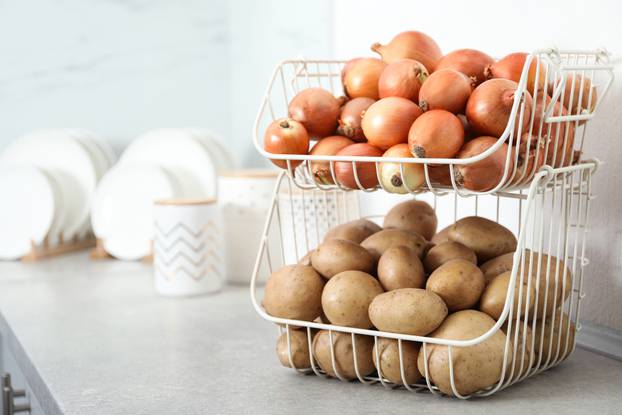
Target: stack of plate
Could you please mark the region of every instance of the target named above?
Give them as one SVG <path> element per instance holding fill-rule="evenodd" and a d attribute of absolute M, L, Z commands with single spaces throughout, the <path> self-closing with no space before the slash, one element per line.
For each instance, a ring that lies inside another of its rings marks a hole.
<path fill-rule="evenodd" d="M 91 221 L 95 235 L 100 239 L 105 251 L 116 258 L 127 260 L 134 260 L 142 258 L 150 254 L 153 237 L 153 202 L 159 199 L 182 198 L 205 198 L 216 197 L 218 172 L 232 167 L 232 160 L 218 139 L 210 132 L 198 129 L 159 129 L 144 134 L 132 142 L 121 156 L 117 165 L 104 176 L 95 193 L 91 211 Z"/>
<path fill-rule="evenodd" d="M 90 132 L 72 129 L 35 131 L 12 142 L 0 156 L 0 193 L 2 197 L 0 203 L 0 259 L 7 260 L 18 259 L 30 252 L 33 245 L 45 244 L 51 246 L 87 237 L 91 234 L 89 216 L 91 199 L 97 183 L 114 163 L 116 158 L 113 151 L 106 143 Z"/>

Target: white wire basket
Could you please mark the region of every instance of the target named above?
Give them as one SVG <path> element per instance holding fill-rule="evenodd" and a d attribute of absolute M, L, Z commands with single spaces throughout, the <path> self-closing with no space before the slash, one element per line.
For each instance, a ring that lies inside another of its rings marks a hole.
<path fill-rule="evenodd" d="M 568 357 L 575 347 L 575 332 L 581 329 L 579 322 L 581 301 L 585 295 L 583 290 L 584 268 L 589 262 L 585 255 L 587 226 L 591 193 L 591 176 L 598 166 L 597 160 L 554 169 L 546 166 L 536 173 L 527 190 L 499 191 L 492 195 L 478 195 L 463 199 L 457 192 L 417 194 L 417 199 L 427 201 L 435 210 L 439 219 L 439 229 L 463 217 L 474 215 L 491 219 L 513 231 L 518 239 L 504 308 L 495 325 L 479 337 L 467 340 L 448 340 L 431 337 L 401 334 L 274 317 L 266 313 L 261 304 L 261 292 L 258 281 L 284 265 L 295 263 L 310 250 L 316 247 L 329 227 L 354 219 L 367 218 L 381 224 L 390 204 L 411 199 L 413 195 L 388 195 L 384 192 L 369 193 L 358 191 L 343 192 L 338 190 L 326 191 L 314 187 L 303 190 L 297 188 L 297 180 L 284 172 L 278 179 L 250 285 L 252 302 L 257 312 L 265 319 L 278 325 L 279 333 L 286 333 L 288 357 L 290 366 L 300 372 L 326 376 L 311 352 L 307 368 L 295 368 L 290 335 L 293 329 L 306 331 L 310 351 L 315 330 L 328 330 L 333 376 L 346 381 L 335 359 L 333 337 L 341 333 L 351 336 L 354 367 L 358 380 L 365 384 L 380 384 L 389 388 L 400 386 L 414 392 L 426 391 L 442 395 L 441 389 L 430 380 L 428 358 L 431 347 L 445 348 L 448 356 L 450 391 L 445 388 L 445 393 L 462 399 L 487 396 L 557 365 Z M 454 356 L 462 349 L 482 343 L 503 329 L 506 334 L 501 375 L 494 384 L 469 394 L 460 393 L 456 385 Z M 401 383 L 391 383 L 380 369 L 369 375 L 362 374 L 357 364 L 359 357 L 356 353 L 375 353 L 376 362 L 380 360 L 377 347 L 371 352 L 362 350 L 361 339 L 355 334 L 371 338 L 376 346 L 382 338 L 397 339 Z M 425 362 L 422 381 L 412 384 L 405 382 L 404 342 L 416 342 Z M 569 272 L 569 277 L 562 275 L 561 260 Z M 530 310 L 531 295 L 537 306 Z M 513 302 L 514 290 L 518 290 L 518 300 Z M 308 216 L 315 218 L 310 224 L 304 220 Z M 299 203 L 307 207 L 302 210 L 295 207 Z M 538 266 L 526 266 L 527 261 Z"/>
<path fill-rule="evenodd" d="M 356 168 L 374 162 L 379 185 L 387 190 L 380 176 L 380 162 L 399 163 L 400 173 L 404 175 L 404 167 L 410 164 L 424 164 L 425 184 L 418 188 L 410 188 L 404 183 L 405 189 L 411 193 L 430 191 L 439 195 L 451 189 L 462 194 L 492 194 L 497 192 L 527 187 L 543 163 L 556 167 L 576 164 L 582 153 L 588 122 L 596 113 L 613 80 L 613 67 L 606 52 L 601 50 L 576 51 L 570 50 L 544 49 L 528 54 L 514 99 L 511 116 L 505 130 L 494 145 L 479 155 L 468 158 L 417 158 L 330 156 L 278 154 L 268 153 L 263 146 L 263 134 L 270 123 L 276 119 L 287 116 L 288 103 L 301 90 L 310 87 L 321 87 L 332 92 L 336 97 L 344 94 L 340 73 L 346 61 L 334 60 L 286 60 L 279 64 L 274 70 L 254 124 L 254 142 L 258 151 L 267 158 L 286 161 L 288 173 L 298 187 L 323 189 L 346 188 L 335 175 L 335 162 L 352 162 L 355 184 L 361 190 L 372 191 L 363 187 Z M 508 147 L 504 172 L 496 185 L 481 191 L 468 189 L 456 179 L 456 166 L 469 165 L 485 159 L 498 150 L 505 142 Z M 333 184 L 324 184 L 313 177 L 311 164 L 315 161 L 329 162 Z M 575 108 L 567 108 L 566 114 L 562 114 L 561 103 L 574 101 L 586 103 Z M 528 92 L 533 100 L 532 111 L 526 111 L 524 96 Z M 548 105 L 540 105 L 540 112 L 536 112 L 536 103 L 545 99 L 544 93 L 552 97 Z M 531 63 L 535 64 L 535 79 L 529 77 Z M 580 81 L 586 77 L 591 80 L 591 87 Z M 299 160 L 304 161 L 297 168 L 293 168 Z M 525 117 L 529 121 L 522 128 Z M 437 173 L 431 174 L 431 167 Z"/>

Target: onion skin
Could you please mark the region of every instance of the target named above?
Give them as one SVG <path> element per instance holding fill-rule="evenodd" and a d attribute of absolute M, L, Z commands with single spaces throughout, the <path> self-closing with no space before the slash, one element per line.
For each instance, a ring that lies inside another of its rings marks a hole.
<path fill-rule="evenodd" d="M 410 59 L 400 59 L 386 66 L 379 79 L 378 86 L 379 94 L 380 98 L 393 97 L 400 97 L 408 99 L 418 103 L 420 89 L 429 74 L 424 65 L 417 61 Z"/>
<path fill-rule="evenodd" d="M 348 68 L 344 67 L 345 73 L 343 79 L 344 91 L 349 98 L 366 97 L 374 99 L 379 99 L 378 85 L 378 81 L 386 65 L 382 60 L 375 58 L 359 58 L 349 63 Z"/>
<path fill-rule="evenodd" d="M 476 85 L 478 85 L 487 79 L 485 72 L 486 68 L 495 62 L 493 58 L 485 53 L 474 49 L 460 49 L 449 53 L 441 58 L 436 67 L 436 71 L 443 69 L 452 69 L 464 74 L 469 78 L 474 77 L 476 80 Z"/>
<path fill-rule="evenodd" d="M 340 113 L 340 100 L 336 98 L 328 91 L 321 88 L 308 88 L 301 91 L 293 98 L 288 107 L 289 117 L 303 124 L 305 127 L 311 139 L 317 139 L 334 134 L 337 127 L 337 123 Z"/>
<path fill-rule="evenodd" d="M 351 59 L 345 63 L 342 69 L 341 74 L 341 79 L 343 85 L 345 78 L 345 77 L 347 73 L 355 62 L 361 59 L 360 56 L 359 58 L 355 58 Z"/>
<path fill-rule="evenodd" d="M 287 118 L 283 118 L 274 121 L 269 125 L 264 135 L 264 148 L 267 152 L 275 154 L 306 154 L 309 147 L 309 136 L 304 126 L 300 123 L 294 120 Z M 287 169 L 287 160 L 278 160 L 270 159 L 272 163 L 283 169 Z M 303 162 L 291 160 L 292 169 L 301 164 Z"/>
<path fill-rule="evenodd" d="M 503 178 L 507 157 L 508 147 L 505 142 L 497 150 L 487 157 L 477 162 L 471 164 L 455 166 L 456 183 L 469 190 L 481 192 L 488 191 L 494 188 L 500 183 Z M 458 154 L 456 158 L 464 159 L 472 157 L 482 153 L 495 144 L 498 140 L 497 138 L 488 136 L 481 136 L 472 140 L 465 144 Z M 508 171 L 508 178 L 512 171 L 513 163 L 511 159 Z"/>
<path fill-rule="evenodd" d="M 596 87 L 593 87 L 590 78 L 587 77 L 580 74 L 572 74 L 568 73 L 566 77 L 563 105 L 570 111 L 570 115 L 576 115 L 581 114 L 584 109 L 589 113 L 594 110 L 597 100 L 597 92 Z M 579 104 L 579 95 L 582 87 L 583 91 L 581 98 L 581 102 Z M 580 125 L 584 124 L 587 120 L 578 121 Z M 592 91 L 591 101 L 590 99 L 590 88 Z M 571 99 L 571 92 L 572 94 L 572 102 Z"/>
<path fill-rule="evenodd" d="M 337 129 L 337 133 L 358 142 L 364 142 L 366 139 L 361 126 L 362 121 L 362 117 L 365 112 L 376 100 L 365 97 L 361 97 L 350 100 L 342 107 L 340 117 L 338 121 L 339 125 Z"/>
<path fill-rule="evenodd" d="M 442 53 L 436 42 L 429 36 L 421 32 L 415 31 L 405 31 L 395 36 L 388 44 L 384 45 L 376 43 L 371 46 L 371 50 L 381 55 L 383 61 L 389 64 L 403 58 L 413 59 L 422 63 L 430 73 L 434 71 L 438 62 L 442 58 Z"/>
<path fill-rule="evenodd" d="M 365 188 L 372 188 L 378 186 L 378 181 L 375 164 L 374 162 L 356 162 L 357 175 L 361 184 Z M 335 162 L 334 168 L 337 181 L 345 187 L 353 189 L 358 189 L 353 170 L 352 162 Z M 379 157 L 384 153 L 379 149 L 367 143 L 355 143 L 340 150 L 336 155 L 341 156 L 356 156 Z"/>
<path fill-rule="evenodd" d="M 462 73 L 451 69 L 442 69 L 434 72 L 426 81 L 419 92 L 419 104 L 423 111 L 438 109 L 445 110 L 455 114 L 463 113 L 467 102 L 475 86 L 475 80 L 468 77 Z"/>
<path fill-rule="evenodd" d="M 528 54 L 520 52 L 510 54 L 498 61 L 488 66 L 485 71 L 487 79 L 496 78 L 503 78 L 519 83 Z M 531 62 L 528 72 L 527 89 L 532 95 L 535 91 L 537 82 L 537 89 L 543 89 L 546 83 L 546 74 L 545 63 L 541 60 L 539 70 L 539 75 L 537 75 L 538 68 L 537 64 L 538 58 L 534 57 Z"/>
<path fill-rule="evenodd" d="M 548 148 L 546 156 L 546 164 L 555 167 L 559 167 L 568 166 L 572 164 L 575 133 L 573 122 L 567 122 L 545 123 L 543 117 L 547 107 L 550 105 L 551 99 L 548 95 L 541 95 L 537 100 L 535 108 L 533 134 L 543 137 L 541 141 L 548 141 Z M 561 116 L 569 114 L 567 109 L 557 100 L 553 107 L 552 116 Z"/>
<path fill-rule="evenodd" d="M 455 156 L 464 144 L 464 129 L 459 119 L 453 114 L 444 110 L 430 110 L 421 115 L 412 125 L 408 134 L 408 145 L 411 152 L 415 157 L 424 158 L 451 158 Z"/>
<path fill-rule="evenodd" d="M 370 144 L 379 148 L 385 150 L 397 144 L 407 142 L 409 129 L 413 123 L 423 112 L 418 105 L 407 99 L 399 97 L 388 97 L 380 100 L 369 107 L 363 116 L 362 127 L 365 136 Z"/>
<path fill-rule="evenodd" d="M 336 155 L 339 151 L 348 146 L 354 144 L 354 141 L 342 136 L 328 136 L 317 142 L 317 144 L 313 146 L 309 154 L 312 155 L 320 155 L 329 156 Z M 315 180 L 320 183 L 326 185 L 334 184 L 330 168 L 330 162 L 326 161 L 315 161 L 311 163 L 311 170 Z"/>
<path fill-rule="evenodd" d="M 379 165 L 381 184 L 384 189 L 390 193 L 404 194 L 409 193 L 409 188 L 412 192 L 422 186 L 425 182 L 425 176 L 423 164 L 394 163 L 384 162 Z M 412 158 L 412 155 L 406 143 L 399 143 L 387 150 L 382 157 L 389 157 Z M 400 174 L 403 169 L 404 177 Z M 403 164 L 402 170 L 399 164 Z"/>
<path fill-rule="evenodd" d="M 478 86 L 473 92 L 469 98 L 466 108 L 466 116 L 473 130 L 479 134 L 500 137 L 505 130 L 511 115 L 514 95 L 518 85 L 516 82 L 505 79 L 491 79 Z M 532 106 L 532 99 L 529 93 L 525 90 L 525 109 L 522 122 L 521 131 L 524 132 L 530 118 Z M 520 112 L 520 105 L 516 115 L 516 130 L 518 132 Z"/>
<path fill-rule="evenodd" d="M 430 180 L 433 184 L 437 184 L 451 187 L 452 185 L 450 173 L 449 165 L 442 165 L 434 166 L 428 165 L 428 173 Z"/>
<path fill-rule="evenodd" d="M 521 140 L 519 144 L 519 152 L 516 167 L 516 172 L 511 182 L 513 186 L 528 182 L 544 163 L 545 146 L 544 139 L 539 142 L 537 135 L 530 134 L 526 132 L 521 136 Z M 512 146 L 512 151 L 515 151 L 515 145 Z M 529 146 L 529 151 L 526 150 Z M 514 156 L 511 157 L 514 161 Z"/>

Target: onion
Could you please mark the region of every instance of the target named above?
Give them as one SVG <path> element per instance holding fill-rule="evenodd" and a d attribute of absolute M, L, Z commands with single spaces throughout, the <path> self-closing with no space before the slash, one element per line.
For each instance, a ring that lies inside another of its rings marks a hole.
<path fill-rule="evenodd" d="M 541 141 L 545 141 L 545 136 L 548 142 L 548 148 L 546 158 L 546 163 L 553 167 L 569 166 L 572 162 L 575 132 L 573 123 L 568 121 L 564 122 L 544 123 L 544 117 L 546 109 L 551 104 L 551 98 L 547 95 L 542 95 L 542 97 L 538 97 L 535 108 L 533 133 L 538 134 L 543 137 Z M 558 100 L 553 104 L 552 116 L 563 116 L 568 114 L 567 110 Z"/>
<path fill-rule="evenodd" d="M 457 114 L 457 116 L 461 122 L 464 130 L 465 136 L 465 141 L 467 141 L 473 138 L 475 138 L 475 136 L 470 125 L 466 116 L 467 115 L 461 114 Z"/>
<path fill-rule="evenodd" d="M 502 78 L 514 81 L 519 83 L 528 53 L 513 53 L 506 56 L 500 60 L 488 66 L 485 71 L 487 78 Z M 538 70 L 538 58 L 534 57 L 531 62 L 528 72 L 528 76 L 526 88 L 532 95 L 535 91 L 536 81 L 537 83 L 537 89 L 543 89 L 546 83 L 546 73 L 545 64 L 542 60 Z"/>
<path fill-rule="evenodd" d="M 492 79 L 483 83 L 476 88 L 471 95 L 467 103 L 466 110 L 466 115 L 473 130 L 481 134 L 499 137 L 503 134 L 509 121 L 512 110 L 514 95 L 518 85 L 513 81 L 505 79 Z M 524 95 L 525 103 L 525 108 L 521 128 L 523 132 L 529 121 L 532 107 L 532 97 L 526 90 Z M 516 130 L 518 132 L 520 111 L 520 105 L 516 115 Z"/>
<path fill-rule="evenodd" d="M 342 69 L 341 74 L 341 80 L 343 84 L 345 77 L 347 73 L 355 62 L 361 59 L 362 58 L 353 58 L 345 63 Z"/>
<path fill-rule="evenodd" d="M 428 174 L 431 182 L 445 186 L 452 186 L 450 174 L 450 170 L 448 165 L 442 165 L 434 166 L 428 165 Z"/>
<path fill-rule="evenodd" d="M 378 185 L 378 181 L 375 164 L 374 162 L 356 162 L 357 176 L 361 184 L 365 188 L 372 188 Z M 337 181 L 347 188 L 356 189 L 358 188 L 355 177 L 352 162 L 335 162 L 334 168 Z M 340 150 L 337 154 L 339 156 L 357 156 L 378 157 L 382 156 L 382 151 L 375 147 L 366 143 L 355 143 Z"/>
<path fill-rule="evenodd" d="M 406 194 L 409 190 L 413 191 L 422 186 L 425 182 L 425 176 L 423 164 L 395 163 L 384 162 L 379 165 L 381 184 L 385 190 L 391 193 Z M 383 157 L 413 158 L 406 143 L 400 143 L 388 149 L 383 155 Z M 402 176 L 402 169 L 405 174 Z M 399 167 L 403 164 L 403 168 Z"/>
<path fill-rule="evenodd" d="M 408 142 L 409 148 L 414 156 L 421 158 L 451 158 L 458 152 L 464 143 L 464 129 L 458 117 L 447 111 L 443 110 L 430 110 L 421 115 L 412 125 L 408 134 Z"/>
<path fill-rule="evenodd" d="M 468 77 L 462 73 L 452 69 L 442 69 L 434 72 L 426 81 L 419 92 L 419 104 L 423 111 L 438 109 L 442 109 L 456 114 L 464 112 L 466 105 L 475 85 L 475 79 Z"/>
<path fill-rule="evenodd" d="M 443 69 L 452 69 L 460 72 L 470 77 L 475 77 L 477 85 L 483 82 L 487 79 L 485 73 L 486 67 L 494 63 L 494 59 L 483 52 L 473 49 L 460 49 L 443 56 L 436 66 L 436 71 Z"/>
<path fill-rule="evenodd" d="M 576 115 L 581 114 L 584 109 L 589 113 L 594 110 L 597 100 L 597 92 L 596 87 L 592 86 L 591 79 L 580 74 L 572 74 L 568 73 L 566 77 L 565 89 L 563 93 L 564 97 L 563 104 L 570 111 L 570 115 Z M 583 124 L 587 120 L 581 120 L 578 124 Z M 579 96 L 582 90 L 581 101 L 579 104 Z M 590 90 L 592 91 L 590 98 Z"/>
<path fill-rule="evenodd" d="M 332 156 L 336 154 L 344 148 L 355 143 L 351 140 L 342 136 L 330 136 L 322 139 L 314 146 L 312 148 L 309 154 L 319 156 Z M 314 178 L 320 183 L 328 185 L 329 184 L 335 184 L 330 170 L 330 162 L 326 161 L 315 161 L 311 163 L 311 168 Z"/>
<path fill-rule="evenodd" d="M 417 61 L 410 59 L 400 59 L 386 66 L 379 79 L 378 88 L 380 98 L 391 97 L 391 96 L 407 98 L 417 103 L 420 89 L 427 77 L 428 73 L 424 65 Z"/>
<path fill-rule="evenodd" d="M 537 172 L 544 163 L 545 144 L 543 140 L 538 140 L 538 136 L 528 133 L 530 132 L 525 132 L 521 137 L 517 162 L 516 172 L 511 184 L 516 185 L 524 183 L 530 180 L 535 172 Z M 529 146 L 529 151 L 526 150 Z"/>
<path fill-rule="evenodd" d="M 390 97 L 379 100 L 368 108 L 363 117 L 362 126 L 365 136 L 370 144 L 384 150 L 389 148 L 396 144 L 407 142 L 409 129 L 415 120 L 423 113 L 418 105 L 407 99 L 399 97 Z"/>
<path fill-rule="evenodd" d="M 407 58 L 416 60 L 422 63 L 427 68 L 428 72 L 433 72 L 436 68 L 437 62 L 442 58 L 442 53 L 436 42 L 430 37 L 422 32 L 414 31 L 405 31 L 395 36 L 387 45 L 383 45 L 376 43 L 371 46 L 372 51 L 376 52 L 381 55 L 383 61 L 389 64 L 401 59 Z"/>
<path fill-rule="evenodd" d="M 473 191 L 478 191 L 482 192 L 490 190 L 497 186 L 503 178 L 506 164 L 508 147 L 506 143 L 502 143 L 501 147 L 487 157 L 479 161 L 469 164 L 455 166 L 455 177 L 457 184 Z M 465 144 L 458 154 L 456 158 L 464 159 L 472 157 L 482 153 L 495 144 L 499 139 L 487 136 L 482 136 L 474 139 Z M 510 159 L 510 166 L 508 176 L 512 171 L 513 162 Z"/>
<path fill-rule="evenodd" d="M 303 124 L 308 132 L 309 137 L 317 139 L 331 135 L 335 132 L 340 112 L 340 100 L 336 98 L 328 91 L 321 88 L 309 88 L 301 91 L 293 98 L 288 107 L 289 117 Z"/>
<path fill-rule="evenodd" d="M 359 58 L 353 61 L 350 61 L 350 65 L 346 69 L 344 66 L 345 74 L 343 80 L 344 88 L 346 95 L 351 98 L 366 97 L 375 99 L 379 99 L 378 86 L 378 81 L 382 72 L 387 65 L 379 59 L 375 58 Z"/>
<path fill-rule="evenodd" d="M 358 142 L 365 141 L 365 136 L 361 127 L 362 117 L 366 110 L 376 101 L 373 98 L 359 97 L 346 102 L 342 108 L 340 117 L 338 121 L 339 125 L 337 129 L 337 133 Z"/>
<path fill-rule="evenodd" d="M 286 118 L 282 118 L 271 123 L 268 127 L 264 135 L 264 148 L 267 152 L 275 154 L 306 154 L 309 146 L 309 136 L 304 126 L 300 123 L 294 120 Z M 271 160 L 274 164 L 284 169 L 287 169 L 287 160 Z M 293 161 L 292 159 L 291 163 L 292 169 L 299 165 L 303 161 L 299 160 Z"/>

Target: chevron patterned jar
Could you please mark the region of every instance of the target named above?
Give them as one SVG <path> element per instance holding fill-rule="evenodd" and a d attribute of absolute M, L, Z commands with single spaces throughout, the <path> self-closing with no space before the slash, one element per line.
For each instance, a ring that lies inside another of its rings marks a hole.
<path fill-rule="evenodd" d="M 221 289 L 224 277 L 223 272 L 224 256 L 222 252 L 222 234 L 219 208 L 215 199 L 170 199 L 156 201 L 154 205 L 154 266 L 156 292 L 166 296 L 191 296 L 215 292 Z"/>

